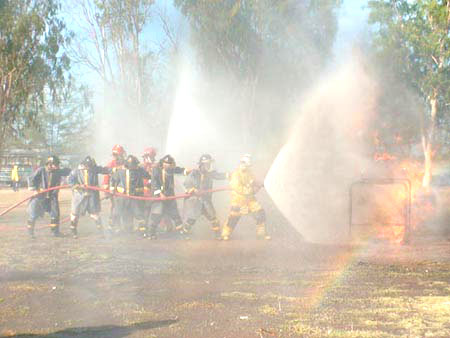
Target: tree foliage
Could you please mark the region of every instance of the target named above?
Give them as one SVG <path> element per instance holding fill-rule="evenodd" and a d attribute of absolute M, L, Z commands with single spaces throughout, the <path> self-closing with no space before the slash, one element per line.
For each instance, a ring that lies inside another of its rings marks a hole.
<path fill-rule="evenodd" d="M 446 0 L 417 0 L 413 1 L 401 0 L 369 0 L 370 15 L 369 20 L 374 26 L 374 37 L 373 44 L 376 56 L 383 66 L 383 74 L 395 74 L 396 80 L 400 80 L 408 90 L 414 92 L 420 98 L 419 105 L 422 133 L 421 137 L 425 160 L 425 172 L 424 185 L 428 184 L 431 173 L 431 161 L 434 150 L 435 134 L 440 122 L 448 121 L 450 93 L 450 2 Z M 392 112 L 393 106 L 387 101 L 383 109 Z"/>
<path fill-rule="evenodd" d="M 144 34 L 148 29 L 152 19 L 154 0 L 75 0 L 77 7 L 82 13 L 79 24 L 84 32 L 82 39 L 77 41 L 78 45 L 74 54 L 75 59 L 85 66 L 95 71 L 98 76 L 102 79 L 107 89 L 111 90 L 115 98 L 120 98 L 129 112 L 138 114 L 138 117 L 148 110 L 151 100 L 151 93 L 157 55 L 149 46 L 149 39 L 144 39 Z"/>
<path fill-rule="evenodd" d="M 241 103 L 241 110 L 234 113 L 242 117 L 244 144 L 250 136 L 251 126 L 259 123 L 265 138 L 281 124 L 280 111 L 285 111 L 286 105 L 298 96 L 300 91 L 310 84 L 319 71 L 330 58 L 337 28 L 337 11 L 340 1 L 326 0 L 308 0 L 304 1 L 292 0 L 281 1 L 261 0 L 175 0 L 175 4 L 189 20 L 192 30 L 192 41 L 202 68 L 212 83 L 222 78 L 229 78 L 234 83 L 231 87 L 236 90 L 228 94 Z M 271 92 L 271 101 L 267 101 L 267 92 Z"/>
<path fill-rule="evenodd" d="M 50 152 L 66 154 L 78 154 L 88 152 L 93 130 L 92 126 L 93 116 L 92 93 L 86 86 L 77 86 L 73 81 L 65 90 L 63 94 L 63 99 L 58 103 L 52 102 L 48 96 L 39 113 L 39 118 L 32 124 L 21 129 L 18 136 L 8 142 L 10 146 L 15 148 L 34 149 L 44 149 Z"/>
<path fill-rule="evenodd" d="M 70 35 L 67 31 L 64 23 L 59 16 L 60 4 L 54 0 L 0 0 L 0 146 L 0 150 L 4 145 L 6 138 L 18 137 L 21 132 L 35 123 L 48 98 L 56 103 L 62 101 L 62 93 L 61 89 L 65 88 L 67 81 L 67 72 L 70 66 L 69 60 L 64 51 L 64 47 L 70 40 Z"/>
<path fill-rule="evenodd" d="M 275 66 L 281 63 L 287 63 L 291 70 L 297 68 L 297 74 L 304 71 L 311 73 L 316 69 L 320 68 L 330 55 L 337 27 L 337 20 L 335 11 L 338 6 L 336 1 L 326 0 L 295 1 L 245 0 L 206 1 L 192 0 L 175 0 L 176 4 L 189 19 L 194 33 L 194 41 L 204 65 L 214 72 L 225 70 L 233 74 L 238 78 L 245 78 L 253 76 L 266 66 Z"/>

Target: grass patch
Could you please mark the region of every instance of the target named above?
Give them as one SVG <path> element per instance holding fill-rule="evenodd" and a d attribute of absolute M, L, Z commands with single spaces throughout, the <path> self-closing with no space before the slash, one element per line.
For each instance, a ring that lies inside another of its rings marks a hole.
<path fill-rule="evenodd" d="M 213 309 L 222 308 L 225 306 L 221 303 L 212 303 L 206 302 L 192 301 L 194 302 L 184 303 L 179 305 L 178 308 L 181 309 L 191 310 L 192 309 L 203 309 L 201 308 L 208 309 Z"/>
<path fill-rule="evenodd" d="M 12 292 L 24 292 L 41 291 L 47 289 L 49 289 L 49 286 L 38 285 L 32 284 L 23 283 L 21 284 L 17 284 L 11 285 L 9 286 L 9 290 Z"/>
<path fill-rule="evenodd" d="M 233 292 L 229 292 L 221 293 L 221 297 L 230 298 L 236 298 L 248 300 L 257 300 L 259 297 L 254 293 L 252 293 L 235 291 Z"/>
<path fill-rule="evenodd" d="M 263 279 L 259 280 L 241 280 L 233 282 L 232 284 L 236 286 L 244 286 L 248 285 L 255 286 L 291 286 L 300 287 L 313 285 L 316 282 L 309 280 L 274 280 Z"/>
<path fill-rule="evenodd" d="M 284 316 L 286 321 L 283 327 L 294 336 L 321 337 L 385 337 L 394 335 L 405 336 L 417 336 L 424 337 L 429 336 L 450 337 L 450 303 L 449 284 L 444 277 L 448 274 L 449 264 L 435 264 L 429 262 L 412 266 L 371 264 L 367 263 L 352 266 L 344 278 L 340 279 L 336 285 L 328 289 L 317 306 L 302 311 L 292 306 Z"/>
<path fill-rule="evenodd" d="M 269 305 L 264 305 L 260 307 L 259 306 L 258 312 L 265 315 L 271 316 L 275 316 L 279 314 L 279 313 L 278 309 Z"/>

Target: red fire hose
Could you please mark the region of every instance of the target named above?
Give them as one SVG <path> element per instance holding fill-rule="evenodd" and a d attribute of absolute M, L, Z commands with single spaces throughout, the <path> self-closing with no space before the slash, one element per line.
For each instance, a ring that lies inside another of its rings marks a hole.
<path fill-rule="evenodd" d="M 29 200 L 39 195 L 50 191 L 64 189 L 65 189 L 71 186 L 68 185 L 63 185 L 65 186 L 58 186 L 46 189 L 38 192 L 32 195 L 21 201 L 16 203 L 0 213 L 0 217 L 8 213 L 12 210 Z"/>
<path fill-rule="evenodd" d="M 190 197 L 197 195 L 201 195 L 223 191 L 229 190 L 231 188 L 225 187 L 203 191 L 199 191 L 194 194 L 183 194 L 174 196 L 162 197 L 133 196 L 121 193 L 115 192 L 95 186 L 89 186 L 81 185 L 80 188 L 88 190 L 92 190 L 99 191 L 111 194 L 113 196 L 118 196 L 131 199 L 139 200 L 152 201 L 156 201 L 173 200 Z M 7 214 L 12 210 L 29 200 L 41 194 L 48 193 L 46 192 L 57 190 L 72 188 L 72 185 L 63 185 L 49 188 L 38 192 L 32 195 L 21 201 L 16 203 L 0 213 L 0 217 Z"/>

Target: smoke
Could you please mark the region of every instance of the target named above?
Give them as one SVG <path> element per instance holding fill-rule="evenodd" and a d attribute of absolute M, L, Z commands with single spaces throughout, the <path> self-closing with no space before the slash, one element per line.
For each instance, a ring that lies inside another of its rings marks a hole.
<path fill-rule="evenodd" d="M 287 140 L 266 178 L 266 187 L 279 208 L 301 234 L 312 240 L 337 238 L 346 232 L 348 187 L 363 167 L 364 137 L 363 129 L 371 118 L 377 90 L 374 84 L 355 55 L 352 60 L 322 79 L 318 85 L 307 93 L 303 94 L 309 80 L 298 86 L 290 86 L 297 78 L 287 76 L 296 71 L 283 68 L 284 63 L 275 62 L 276 58 L 265 56 L 266 70 L 253 87 L 246 83 L 238 83 L 230 74 L 222 73 L 212 79 L 197 65 L 191 45 L 186 44 L 176 64 L 174 96 L 166 98 L 170 109 L 155 114 L 166 114 L 167 125 L 160 124 L 155 128 L 153 121 L 144 121 L 131 114 L 125 115 L 127 108 L 111 95 L 98 105 L 101 109 L 97 123 L 95 150 L 100 160 L 106 160 L 112 146 L 117 143 L 123 144 L 127 152 L 139 155 L 145 146 L 156 146 L 160 157 L 169 152 L 175 158 L 178 165 L 190 168 L 195 167 L 200 154 L 209 153 L 216 159 L 216 168 L 220 171 L 232 171 L 238 163 L 240 156 L 245 153 L 255 154 L 255 169 L 261 178 L 270 166 L 281 144 Z M 294 91 L 303 92 L 302 98 L 294 109 L 289 109 L 294 104 L 285 100 Z M 298 69 L 315 69 L 320 66 L 314 60 L 304 59 Z M 295 127 L 287 133 L 285 128 L 295 115 Z M 243 114 L 249 107 L 252 112 L 247 123 L 243 120 Z M 251 88 L 246 92 L 240 93 L 242 88 Z"/>
<path fill-rule="evenodd" d="M 156 121 L 152 121 L 151 115 L 140 117 L 133 113 L 123 102 L 120 98 L 115 97 L 110 93 L 105 93 L 106 97 L 104 101 L 96 105 L 95 131 L 91 153 L 102 163 L 109 160 L 113 145 L 117 144 L 121 144 L 125 149 L 128 154 L 132 154 L 138 157 L 142 154 L 144 148 L 150 146 L 155 147 L 159 150 L 163 148 L 165 137 L 166 129 L 158 125 Z"/>
<path fill-rule="evenodd" d="M 233 102 L 231 84 L 225 79 L 216 79 L 215 83 L 211 84 L 206 81 L 201 71 L 192 64 L 188 59 L 184 58 L 180 65 L 179 74 L 174 103 L 169 126 L 165 151 L 175 157 L 178 163 L 190 167 L 195 166 L 200 156 L 205 153 L 211 154 L 216 161 L 217 169 L 224 169 L 231 170 L 238 162 L 241 155 L 252 150 L 254 146 L 242 147 L 243 142 L 241 126 L 233 117 L 233 113 L 239 109 L 239 103 Z"/>
<path fill-rule="evenodd" d="M 308 240 L 315 241 L 342 240 L 348 234 L 348 196 L 350 184 L 360 175 L 361 169 L 365 167 L 365 136 L 364 129 L 373 115 L 377 94 L 377 86 L 368 74 L 359 58 L 354 54 L 351 59 L 329 76 L 325 76 L 315 88 L 311 90 L 297 109 L 298 119 L 290 134 L 288 142 L 284 145 L 266 177 L 265 185 L 273 200 L 295 228 Z"/>

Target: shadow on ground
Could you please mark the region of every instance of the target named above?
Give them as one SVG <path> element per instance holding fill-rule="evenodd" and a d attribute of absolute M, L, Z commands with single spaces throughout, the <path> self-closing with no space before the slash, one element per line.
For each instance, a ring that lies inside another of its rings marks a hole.
<path fill-rule="evenodd" d="M 136 323 L 128 326 L 108 325 L 93 327 L 70 328 L 47 334 L 18 334 L 10 336 L 1 336 L 0 338 L 12 337 L 23 338 L 31 337 L 36 338 L 53 338 L 76 337 L 103 337 L 118 338 L 125 337 L 135 332 L 169 326 L 177 322 L 179 320 L 163 320 L 159 321 L 149 321 L 140 323 Z"/>

